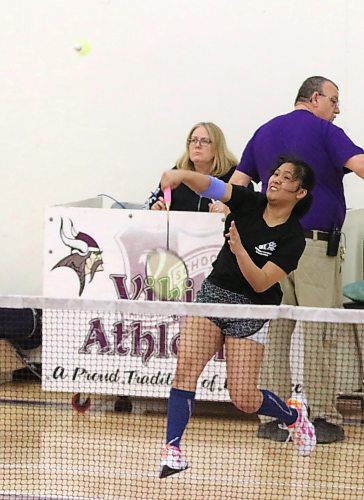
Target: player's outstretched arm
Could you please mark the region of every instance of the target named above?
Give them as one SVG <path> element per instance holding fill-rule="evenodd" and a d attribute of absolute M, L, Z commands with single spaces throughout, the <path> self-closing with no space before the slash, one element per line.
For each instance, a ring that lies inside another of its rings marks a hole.
<path fill-rule="evenodd" d="M 161 187 L 164 189 L 169 186 L 174 189 L 182 183 L 186 185 L 194 191 L 207 198 L 219 200 L 225 202 L 231 199 L 232 186 L 214 177 L 195 172 L 183 170 L 173 170 L 164 172 L 161 179 Z"/>

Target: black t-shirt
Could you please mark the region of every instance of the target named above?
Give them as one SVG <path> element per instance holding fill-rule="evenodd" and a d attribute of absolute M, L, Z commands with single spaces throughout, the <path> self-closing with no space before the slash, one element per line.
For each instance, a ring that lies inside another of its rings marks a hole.
<path fill-rule="evenodd" d="M 211 203 L 211 199 L 201 197 L 196 192 L 192 190 L 184 184 L 180 184 L 177 188 L 173 190 L 170 209 L 176 211 L 190 211 L 209 212 L 209 203 Z M 149 209 L 154 204 L 163 193 L 159 186 L 157 189 L 148 200 Z M 235 165 L 225 174 L 219 178 L 224 182 L 228 182 L 235 170 Z M 177 169 L 176 165 L 173 169 Z"/>
<path fill-rule="evenodd" d="M 261 269 L 269 261 L 274 263 L 288 274 L 296 268 L 305 246 L 304 233 L 298 220 L 293 214 L 285 223 L 272 227 L 267 226 L 263 218 L 263 213 L 267 203 L 266 194 L 255 192 L 240 186 L 233 185 L 231 200 L 227 204 L 232 212 L 227 216 L 225 224 L 225 235 L 227 232 L 233 219 L 244 247 L 255 264 Z M 238 293 L 242 293 L 249 297 L 254 304 L 281 304 L 282 292 L 279 283 L 275 284 L 266 291 L 259 293 L 255 292 L 241 272 L 235 256 L 230 249 L 227 237 L 213 265 L 213 269 L 208 278 L 211 282 L 220 287 Z"/>

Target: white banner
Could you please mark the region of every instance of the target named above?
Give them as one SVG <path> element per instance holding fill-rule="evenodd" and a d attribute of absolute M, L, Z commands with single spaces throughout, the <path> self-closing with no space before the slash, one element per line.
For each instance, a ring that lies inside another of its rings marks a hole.
<path fill-rule="evenodd" d="M 43 386 L 45 390 L 91 393 L 161 397 L 168 396 L 175 368 L 180 326 L 179 319 L 159 316 L 143 318 L 99 311 L 62 311 L 54 317 L 55 311 L 44 311 L 43 344 Z M 167 223 L 166 212 L 139 210 L 101 209 L 70 207 L 52 207 L 46 213 L 43 294 L 48 297 L 100 299 L 154 300 L 153 291 L 148 285 L 146 273 L 146 257 L 151 250 L 167 247 Z M 221 214 L 170 212 L 169 247 L 185 261 L 191 283 L 180 300 L 192 302 L 203 280 L 207 276 L 223 242 L 223 220 Z M 218 353 L 205 369 L 199 380 L 197 399 L 228 401 L 225 366 L 222 353 Z"/>

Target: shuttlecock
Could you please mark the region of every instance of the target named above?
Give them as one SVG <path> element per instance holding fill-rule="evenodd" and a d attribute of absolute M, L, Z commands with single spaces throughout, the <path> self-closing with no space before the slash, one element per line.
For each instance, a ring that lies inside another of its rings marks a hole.
<path fill-rule="evenodd" d="M 89 42 L 85 40 L 84 40 L 79 43 L 75 45 L 74 49 L 82 56 L 85 56 L 89 54 L 91 50 L 91 46 Z"/>

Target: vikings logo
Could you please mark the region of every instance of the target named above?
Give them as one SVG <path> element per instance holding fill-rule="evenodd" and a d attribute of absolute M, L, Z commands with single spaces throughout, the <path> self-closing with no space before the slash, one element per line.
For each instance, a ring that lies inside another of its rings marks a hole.
<path fill-rule="evenodd" d="M 80 284 L 79 295 L 80 297 L 85 287 L 86 275 L 90 275 L 89 283 L 91 282 L 96 272 L 103 271 L 103 267 L 102 252 L 94 239 L 90 236 L 84 233 L 75 231 L 72 221 L 68 219 L 64 221 L 62 217 L 60 231 L 60 235 L 63 243 L 71 249 L 71 254 L 68 256 L 60 260 L 52 269 L 64 266 L 64 267 L 68 267 L 75 271 L 78 276 Z"/>

